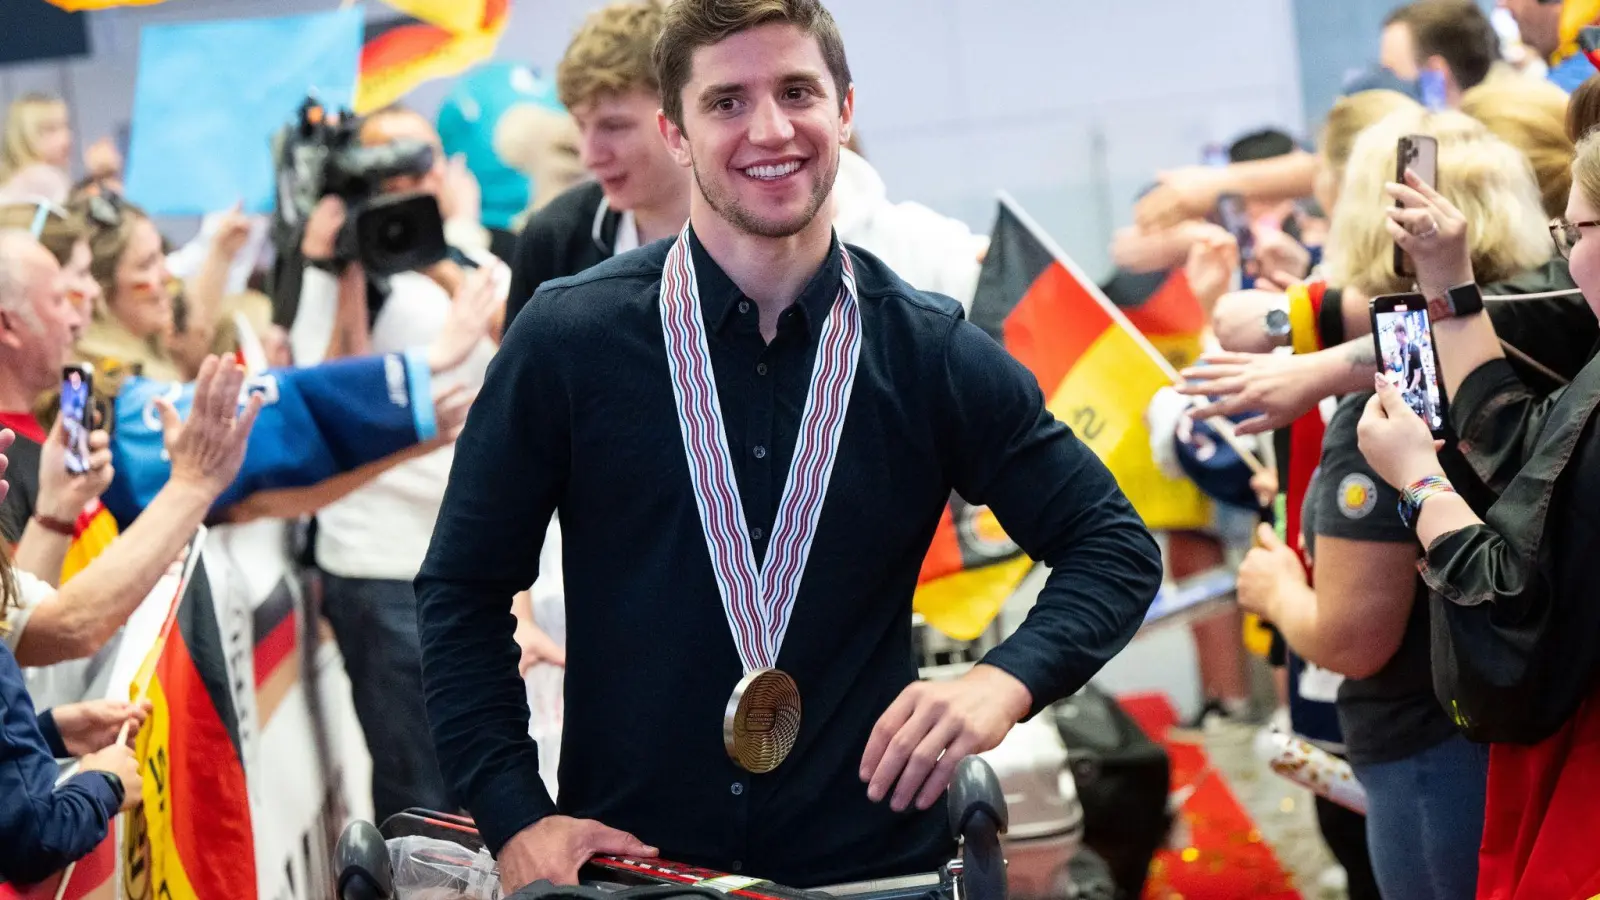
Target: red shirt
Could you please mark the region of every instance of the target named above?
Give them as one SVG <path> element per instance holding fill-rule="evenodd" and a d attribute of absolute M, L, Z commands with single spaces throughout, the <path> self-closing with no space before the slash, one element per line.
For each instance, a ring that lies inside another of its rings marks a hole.
<path fill-rule="evenodd" d="M 47 433 L 31 412 L 0 412 L 0 428 L 10 428 L 19 436 L 41 444 L 47 439 Z"/>
<path fill-rule="evenodd" d="M 1600 775 L 1600 692 L 1597 688 L 1555 735 L 1536 745 L 1493 744 L 1491 748 L 1486 801 L 1485 829 L 1480 854 L 1478 900 L 1586 900 L 1600 893 Z"/>

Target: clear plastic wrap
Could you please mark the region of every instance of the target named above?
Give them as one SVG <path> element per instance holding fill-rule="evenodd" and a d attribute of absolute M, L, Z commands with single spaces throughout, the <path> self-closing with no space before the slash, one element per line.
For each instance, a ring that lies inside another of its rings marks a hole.
<path fill-rule="evenodd" d="M 474 851 L 453 842 L 418 836 L 405 836 L 387 840 L 395 887 L 395 900 L 460 900 L 464 897 L 473 900 L 500 900 L 501 890 L 497 865 L 487 850 Z"/>

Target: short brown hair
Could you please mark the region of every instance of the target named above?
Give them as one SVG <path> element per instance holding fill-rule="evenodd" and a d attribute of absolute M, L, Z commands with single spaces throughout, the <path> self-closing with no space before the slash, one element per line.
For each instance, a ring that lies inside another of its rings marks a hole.
<path fill-rule="evenodd" d="M 660 0 L 627 0 L 612 3 L 589 15 L 574 36 L 557 67 L 556 84 L 559 101 L 570 111 L 608 94 L 621 94 L 637 89 L 659 94 L 659 84 L 652 58 L 652 51 L 663 28 L 664 7 Z"/>
<path fill-rule="evenodd" d="M 842 37 L 832 16 L 819 0 L 673 0 L 666 13 L 664 28 L 654 50 L 655 69 L 662 94 L 663 111 L 670 121 L 682 128 L 682 92 L 690 78 L 693 54 L 697 49 L 718 43 L 738 33 L 771 23 L 790 24 L 817 41 L 842 105 L 851 80 Z"/>
<path fill-rule="evenodd" d="M 1404 24 L 1410 29 L 1419 63 L 1437 54 L 1444 60 L 1460 89 L 1464 91 L 1481 83 L 1487 78 L 1492 64 L 1499 56 L 1499 39 L 1489 19 L 1473 0 L 1419 0 L 1390 12 L 1383 25 Z"/>
<path fill-rule="evenodd" d="M 64 266 L 68 264 L 74 247 L 78 242 L 87 240 L 87 232 L 85 223 L 80 215 L 56 207 L 45 216 L 44 223 L 37 236 L 40 243 Z M 28 203 L 0 205 L 0 229 L 17 229 L 31 231 L 38 212 L 38 206 Z"/>

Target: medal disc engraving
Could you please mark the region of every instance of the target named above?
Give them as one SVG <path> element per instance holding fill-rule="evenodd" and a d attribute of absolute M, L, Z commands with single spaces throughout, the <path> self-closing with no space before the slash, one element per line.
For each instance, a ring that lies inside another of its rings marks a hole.
<path fill-rule="evenodd" d="M 731 758 L 742 768 L 754 774 L 763 774 L 775 770 L 792 750 L 797 740 L 801 718 L 801 701 L 797 686 L 791 676 L 777 669 L 767 668 L 753 671 L 740 680 L 726 706 L 723 728 L 725 748 Z"/>

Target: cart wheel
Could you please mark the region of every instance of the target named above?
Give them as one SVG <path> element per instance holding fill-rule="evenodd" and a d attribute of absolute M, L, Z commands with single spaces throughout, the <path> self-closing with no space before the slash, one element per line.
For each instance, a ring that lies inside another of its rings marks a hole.
<path fill-rule="evenodd" d="M 335 858 L 338 869 L 337 894 L 339 900 L 390 900 L 394 894 L 392 867 L 387 846 L 377 827 L 369 822 L 357 820 L 348 825 L 341 835 L 336 848 Z"/>

